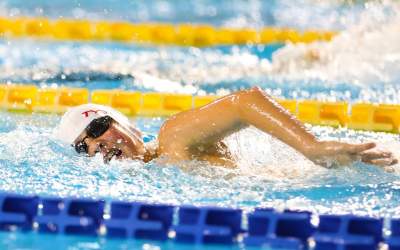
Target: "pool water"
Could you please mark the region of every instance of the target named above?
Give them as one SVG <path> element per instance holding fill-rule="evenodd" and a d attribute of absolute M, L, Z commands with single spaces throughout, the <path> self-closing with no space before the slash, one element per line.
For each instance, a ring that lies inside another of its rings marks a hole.
<path fill-rule="evenodd" d="M 310 1 L 230 1 L 226 0 L 202 1 L 89 1 L 31 1 L 5 0 L 0 5 L 0 13 L 7 16 L 30 15 L 56 17 L 143 21 L 194 22 L 233 27 L 288 26 L 302 29 L 321 28 L 343 31 L 334 41 L 308 45 L 226 46 L 203 48 L 160 47 L 113 43 L 54 42 L 25 39 L 19 40 L 0 40 L 0 81 L 7 82 L 31 83 L 41 86 L 62 86 L 110 89 L 115 88 L 144 91 L 166 91 L 195 94 L 222 94 L 257 85 L 275 97 L 355 102 L 366 101 L 373 102 L 400 103 L 400 55 L 400 11 L 399 2 L 390 1 L 349 3 L 345 1 L 332 1 L 325 3 Z M 76 155 L 73 149 L 56 141 L 51 133 L 61 117 L 54 115 L 35 114 L 31 115 L 0 112 L 0 190 L 25 194 L 89 197 L 120 200 L 237 207 L 249 211 L 257 207 L 266 207 L 300 209 L 322 214 L 350 213 L 378 217 L 399 217 L 400 166 L 394 166 L 391 173 L 380 168 L 360 163 L 341 168 L 327 169 L 315 165 L 289 147 L 254 128 L 249 128 L 225 139 L 240 164 L 235 170 L 194 162 L 183 169 L 174 165 L 164 165 L 155 161 L 147 164 L 134 161 L 114 161 L 105 166 L 100 156 L 89 158 Z M 185 249 L 193 247 L 169 243 L 42 235 L 16 233 L 0 233 L 0 246 L 5 249 L 53 249 L 55 244 L 64 249 Z M 357 142 L 374 141 L 400 156 L 400 146 L 398 135 L 355 131 L 314 126 L 308 128 L 320 138 Z M 165 118 L 139 118 L 131 120 L 148 136 L 155 136 Z M 244 249 L 242 245 L 231 249 Z"/>
<path fill-rule="evenodd" d="M 178 204 L 215 205 L 251 209 L 255 207 L 268 207 L 302 209 L 310 210 L 320 213 L 351 213 L 376 216 L 394 216 L 399 214 L 397 189 L 400 184 L 397 174 L 388 173 L 379 168 L 359 163 L 345 168 L 327 169 L 315 165 L 289 147 L 254 128 L 247 129 L 225 140 L 239 163 L 239 168 L 233 170 L 196 162 L 182 169 L 178 166 L 170 165 L 161 165 L 155 161 L 147 164 L 136 161 L 113 161 L 108 165 L 104 165 L 101 155 L 91 158 L 77 155 L 72 147 L 63 145 L 52 138 L 52 131 L 59 118 L 58 116 L 40 115 L 29 116 L 2 113 L 0 130 L 1 170 L 0 190 L 28 194 L 87 197 Z M 322 139 L 336 139 L 347 138 L 351 141 L 377 141 L 394 150 L 398 147 L 397 136 L 318 127 L 313 127 L 312 131 Z M 163 119 L 159 118 L 138 118 L 133 122 L 147 135 L 155 135 Z"/>

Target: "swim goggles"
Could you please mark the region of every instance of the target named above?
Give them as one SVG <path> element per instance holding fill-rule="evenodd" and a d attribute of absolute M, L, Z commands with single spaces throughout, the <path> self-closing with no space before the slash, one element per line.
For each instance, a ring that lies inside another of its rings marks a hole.
<path fill-rule="evenodd" d="M 88 138 L 97 138 L 104 134 L 109 128 L 112 123 L 113 119 L 109 116 L 105 116 L 92 120 L 90 123 L 85 129 L 86 135 L 82 140 L 73 145 L 77 153 L 84 153 L 88 154 L 88 146 L 85 141 Z"/>

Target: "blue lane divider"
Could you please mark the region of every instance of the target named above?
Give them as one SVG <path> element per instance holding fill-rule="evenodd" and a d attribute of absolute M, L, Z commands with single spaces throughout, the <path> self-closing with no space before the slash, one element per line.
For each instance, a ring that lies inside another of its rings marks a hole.
<path fill-rule="evenodd" d="M 164 241 L 169 239 L 179 242 L 198 244 L 216 243 L 221 244 L 231 244 L 243 242 L 246 246 L 256 246 L 291 249 L 310 249 L 311 244 L 313 250 L 368 250 L 377 249 L 379 244 L 386 243 L 390 250 L 400 250 L 400 219 L 391 219 L 391 236 L 383 238 L 383 219 L 346 215 L 319 215 L 319 225 L 313 225 L 311 221 L 312 215 L 308 212 L 287 210 L 280 212 L 270 209 L 260 208 L 246 215 L 239 209 L 215 207 L 176 206 L 156 204 L 150 204 L 135 202 L 107 201 L 82 198 L 68 198 L 46 197 L 0 193 L 0 231 L 7 231 L 20 230 L 25 231 L 30 230 L 47 233 L 83 235 L 147 239 Z M 247 229 L 242 229 L 242 221 L 247 221 Z"/>
<path fill-rule="evenodd" d="M 295 249 L 303 249 L 307 247 L 307 240 L 315 230 L 311 223 L 311 213 L 307 212 L 299 212 L 286 210 L 282 214 L 271 209 L 256 209 L 254 212 L 248 215 L 248 233 L 244 240 L 244 244 L 251 246 L 263 246 L 276 248 Z"/>
<path fill-rule="evenodd" d="M 240 232 L 242 232 L 241 226 L 242 220 L 242 211 L 238 209 L 207 207 L 202 207 L 184 206 L 179 208 L 179 220 L 178 225 L 174 227 L 176 234 L 175 240 L 178 242 L 193 243 L 197 244 L 206 243 L 210 243 L 233 244 Z"/>
<path fill-rule="evenodd" d="M 38 223 L 40 232 L 54 233 L 86 235 L 97 235 L 101 224 L 103 220 L 104 206 L 104 201 L 85 199 L 80 198 L 76 199 L 69 198 L 65 199 L 57 198 L 42 198 L 40 201 L 42 207 L 41 214 L 38 214 L 33 220 Z"/>
<path fill-rule="evenodd" d="M 33 217 L 37 214 L 38 206 L 38 201 L 37 197 L 32 196 L 12 195 L 6 195 L 0 194 L 0 230 L 12 230 L 12 228 L 18 228 L 22 230 L 28 230 L 32 229 L 32 225 Z"/>
<path fill-rule="evenodd" d="M 111 210 L 110 219 L 104 222 L 107 229 L 107 235 L 111 237 L 127 237 L 142 238 L 156 240 L 166 240 L 168 237 L 168 233 L 172 223 L 174 208 L 173 206 L 163 205 L 155 205 L 140 203 L 116 202 L 111 202 Z"/>
<path fill-rule="evenodd" d="M 316 233 L 313 236 L 316 243 L 315 250 L 342 250 L 349 249 L 376 250 L 379 242 L 383 240 L 382 234 L 383 220 L 372 218 L 348 215 L 344 216 L 332 215 L 322 215 L 320 218 L 319 226 Z"/>
<path fill-rule="evenodd" d="M 391 221 L 391 234 L 389 238 L 388 238 L 386 242 L 388 245 L 389 246 L 389 250 L 400 250 L 400 219 L 396 219 Z"/>

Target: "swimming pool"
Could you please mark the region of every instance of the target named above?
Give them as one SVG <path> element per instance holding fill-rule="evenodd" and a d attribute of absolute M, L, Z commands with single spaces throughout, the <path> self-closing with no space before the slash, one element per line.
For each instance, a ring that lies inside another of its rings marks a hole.
<path fill-rule="evenodd" d="M 54 42 L 24 40 L 1 40 L 0 45 L 0 81 L 35 83 L 40 86 L 61 86 L 110 89 L 114 88 L 145 91 L 169 91 L 194 94 L 222 94 L 242 88 L 258 85 L 277 97 L 304 99 L 335 100 L 399 103 L 399 51 L 397 27 L 399 23 L 398 4 L 390 2 L 347 5 L 339 2 L 328 4 L 314 4 L 307 1 L 297 1 L 295 6 L 285 1 L 211 1 L 155 1 L 155 5 L 147 2 L 100 1 L 59 1 L 55 4 L 45 1 L 30 3 L 9 0 L 3 3 L 2 10 L 5 14 L 26 15 L 34 8 L 34 14 L 54 17 L 63 16 L 108 19 L 120 19 L 136 21 L 207 22 L 215 25 L 250 26 L 271 25 L 304 28 L 319 27 L 344 30 L 344 35 L 327 44 L 304 46 L 281 45 L 259 46 L 230 46 L 200 49 L 196 48 L 160 47 L 107 43 Z M 249 211 L 256 207 L 290 208 L 310 211 L 322 214 L 338 214 L 348 213 L 378 217 L 399 217 L 399 179 L 396 165 L 394 173 L 387 173 L 378 168 L 362 164 L 339 169 L 324 169 L 314 165 L 281 143 L 252 128 L 226 139 L 239 162 L 240 168 L 235 170 L 222 169 L 193 163 L 193 167 L 183 170 L 175 166 L 161 166 L 156 163 L 143 164 L 131 161 L 115 162 L 105 166 L 100 157 L 89 159 L 77 156 L 72 149 L 61 145 L 52 138 L 52 129 L 59 120 L 59 116 L 38 114 L 31 115 L 0 112 L 0 119 L 0 190 L 22 194 L 31 194 L 86 197 L 174 204 L 212 205 L 242 208 Z M 35 233 L 1 233 L 0 241 L 4 248 L 53 249 L 55 243 L 66 249 L 126 249 L 131 248 L 154 249 L 187 249 L 188 246 L 166 243 L 39 235 Z M 376 140 L 397 152 L 399 145 L 397 135 L 353 131 L 345 129 L 336 130 L 323 127 L 311 127 L 318 137 L 357 141 Z M 155 135 L 164 118 L 139 118 L 133 120 L 148 136 Z M 138 71 L 174 81 L 168 85 L 157 81 L 141 82 L 134 78 Z M 309 47 L 319 51 L 321 58 L 317 61 L 301 59 Z M 131 13 L 129 7 L 142 12 Z M 290 18 L 300 11 L 297 19 Z M 249 4 L 250 8 L 243 8 L 243 4 Z M 251 15 L 255 9 L 259 15 Z M 378 40 L 385 35 L 385 41 Z"/>

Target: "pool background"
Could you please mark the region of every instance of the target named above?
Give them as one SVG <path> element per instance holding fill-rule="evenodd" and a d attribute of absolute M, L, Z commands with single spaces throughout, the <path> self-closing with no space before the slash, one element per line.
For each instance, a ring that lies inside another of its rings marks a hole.
<path fill-rule="evenodd" d="M 360 15 L 367 7 L 363 5 L 361 0 L 359 4 L 347 4 L 350 2 L 334 0 L 326 3 L 306 0 L 298 0 L 294 1 L 284 0 L 280 1 L 274 0 L 248 0 L 179 0 L 175 1 L 157 0 L 148 1 L 142 0 L 133 1 L 113 0 L 98 1 L 94 0 L 61 0 L 55 1 L 41 0 L 26 2 L 22 0 L 4 0 L 2 4 L 2 14 L 9 16 L 45 16 L 53 18 L 65 17 L 70 18 L 83 18 L 107 20 L 125 20 L 135 22 L 157 22 L 180 23 L 184 22 L 197 23 L 206 23 L 218 26 L 241 27 L 260 27 L 270 25 L 284 27 L 290 27 L 306 29 L 311 28 L 342 29 L 356 22 Z"/>
<path fill-rule="evenodd" d="M 4 16 L 34 15 L 54 18 L 65 17 L 118 20 L 209 23 L 213 25 L 235 27 L 288 26 L 302 29 L 319 28 L 343 31 L 342 35 L 330 42 L 310 45 L 228 46 L 205 48 L 160 47 L 112 43 L 53 42 L 28 40 L 0 40 L 0 79 L 4 82 L 34 83 L 40 86 L 61 86 L 149 91 L 168 91 L 197 94 L 223 94 L 242 88 L 258 85 L 274 96 L 289 98 L 315 98 L 321 100 L 336 100 L 399 103 L 400 55 L 399 40 L 399 4 L 391 1 L 349 3 L 338 1 L 323 3 L 308 1 L 68 1 L 6 1 L 1 2 L 0 11 Z M 130 161 L 114 162 L 105 167 L 100 157 L 89 159 L 77 156 L 72 149 L 53 140 L 52 130 L 59 120 L 59 116 L 14 114 L 0 112 L 0 190 L 28 194 L 88 197 L 125 200 L 238 207 L 248 210 L 262 206 L 266 207 L 303 209 L 319 213 L 353 213 L 361 215 L 399 217 L 399 167 L 395 166 L 395 175 L 364 164 L 355 164 L 346 168 L 328 170 L 315 166 L 285 145 L 251 128 L 226 139 L 240 163 L 240 169 L 232 170 L 212 167 L 196 163 L 184 170 L 174 166 L 161 166 L 155 162 L 148 164 Z M 4 248 L 52 249 L 53 245 L 44 245 L 46 241 L 54 241 L 69 249 L 126 249 L 134 246 L 146 249 L 187 249 L 187 247 L 156 243 L 146 245 L 139 241 L 118 241 L 72 237 L 58 237 L 1 233 L 0 241 Z M 345 139 L 355 141 L 374 140 L 399 153 L 398 136 L 319 127 L 311 127 L 312 131 L 324 139 Z M 137 118 L 133 120 L 146 134 L 155 135 L 164 118 Z M 321 56 L 316 62 L 305 57 L 310 49 L 317 50 Z M 164 80 L 141 78 L 136 76 L 147 74 Z"/>

